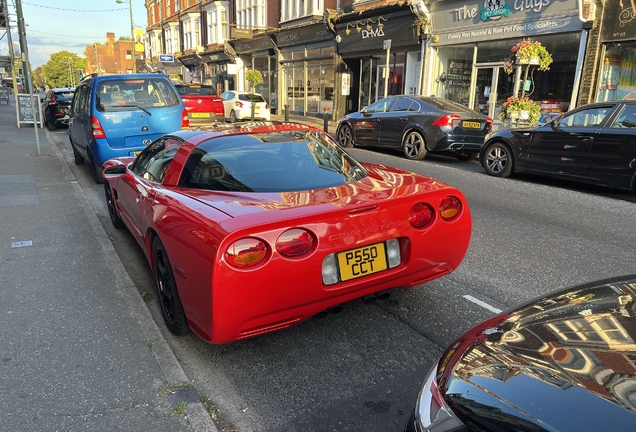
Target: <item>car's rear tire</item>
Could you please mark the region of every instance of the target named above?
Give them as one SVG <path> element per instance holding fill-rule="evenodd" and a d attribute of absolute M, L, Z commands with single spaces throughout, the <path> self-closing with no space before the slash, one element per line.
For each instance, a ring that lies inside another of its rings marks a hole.
<path fill-rule="evenodd" d="M 104 182 L 104 178 L 103 178 L 101 166 L 100 167 L 94 157 L 93 158 L 92 154 L 89 162 L 91 170 L 91 172 L 95 182 L 98 184 L 103 184 Z"/>
<path fill-rule="evenodd" d="M 337 140 L 340 146 L 344 148 L 349 148 L 353 147 L 353 133 L 351 128 L 348 124 L 343 124 L 340 128 L 337 133 Z"/>
<path fill-rule="evenodd" d="M 421 160 L 426 157 L 427 151 L 424 138 L 423 138 L 422 134 L 417 131 L 410 131 L 404 136 L 403 143 L 403 147 L 404 153 L 406 158 L 412 160 Z"/>
<path fill-rule="evenodd" d="M 189 328 L 185 314 L 178 292 L 177 286 L 168 256 L 164 246 L 158 237 L 155 237 L 152 243 L 152 254 L 154 261 L 154 270 L 160 306 L 165 324 L 170 332 L 178 336 L 188 334 Z"/>
<path fill-rule="evenodd" d="M 110 185 L 106 182 L 104 185 L 105 193 L 106 200 L 110 218 L 113 226 L 117 229 L 121 229 L 124 228 L 124 224 L 118 213 Z"/>
<path fill-rule="evenodd" d="M 478 153 L 462 153 L 464 154 L 459 154 L 455 155 L 458 160 L 463 161 L 473 161 L 477 159 L 478 155 Z"/>
<path fill-rule="evenodd" d="M 513 168 L 513 162 L 514 164 L 512 153 L 510 149 L 506 144 L 499 142 L 495 142 L 490 144 L 485 148 L 482 161 L 482 165 L 488 175 L 499 177 L 507 177 L 511 175 Z"/>
<path fill-rule="evenodd" d="M 57 128 L 55 123 L 51 123 L 50 121 L 46 121 L 46 125 L 48 130 L 51 131 L 55 131 Z"/>
<path fill-rule="evenodd" d="M 73 153 L 75 165 L 82 165 L 85 163 L 85 159 L 79 153 L 74 146 L 72 140 L 71 142 L 71 146 Z M 70 135 L 69 137 L 69 142 L 70 140 Z"/>
<path fill-rule="evenodd" d="M 230 122 L 233 123 L 237 122 L 238 120 L 238 119 L 234 110 L 233 109 L 230 113 Z"/>

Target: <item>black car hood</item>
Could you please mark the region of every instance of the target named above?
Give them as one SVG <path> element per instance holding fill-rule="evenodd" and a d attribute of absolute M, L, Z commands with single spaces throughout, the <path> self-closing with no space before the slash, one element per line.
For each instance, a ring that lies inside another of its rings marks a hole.
<path fill-rule="evenodd" d="M 608 280 L 561 291 L 504 314 L 500 320 L 490 320 L 488 326 L 474 329 L 459 339 L 445 357 L 450 361 L 437 372 L 440 389 L 448 405 L 470 430 L 561 431 L 636 431 L 636 275 L 618 279 Z"/>

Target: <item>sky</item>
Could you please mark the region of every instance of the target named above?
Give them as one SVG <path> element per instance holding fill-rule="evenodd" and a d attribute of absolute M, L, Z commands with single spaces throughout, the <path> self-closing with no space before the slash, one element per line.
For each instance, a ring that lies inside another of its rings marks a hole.
<path fill-rule="evenodd" d="M 130 16 L 128 0 L 121 4 L 116 3 L 116 0 L 87 0 L 74 2 L 54 0 L 21 0 L 26 34 L 29 60 L 33 69 L 43 65 L 50 59 L 50 55 L 63 50 L 75 53 L 84 58 L 85 45 L 97 42 L 106 43 L 106 32 L 115 32 L 115 38 L 131 36 Z M 147 23 L 147 15 L 143 0 L 132 0 L 134 26 L 145 29 Z M 19 51 L 15 0 L 8 0 L 10 18 L 11 36 L 16 51 Z M 6 35 L 0 41 L 0 55 L 7 55 L 9 51 Z"/>

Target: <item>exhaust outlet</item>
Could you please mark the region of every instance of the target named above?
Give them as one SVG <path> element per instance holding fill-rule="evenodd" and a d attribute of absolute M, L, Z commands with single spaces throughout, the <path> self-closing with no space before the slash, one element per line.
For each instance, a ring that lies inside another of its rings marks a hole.
<path fill-rule="evenodd" d="M 325 318 L 329 315 L 329 311 L 327 310 L 323 310 L 314 315 L 314 318 L 320 319 L 324 319 Z"/>
<path fill-rule="evenodd" d="M 371 295 L 366 295 L 362 297 L 361 298 L 364 304 L 371 304 L 375 303 L 378 299 L 378 297 L 374 294 L 369 294 Z"/>
<path fill-rule="evenodd" d="M 343 306 L 341 305 L 336 305 L 327 309 L 328 313 L 332 315 L 336 315 L 342 312 L 343 308 Z"/>
<path fill-rule="evenodd" d="M 383 291 L 376 293 L 377 300 L 384 301 L 389 299 L 391 295 L 390 291 Z"/>

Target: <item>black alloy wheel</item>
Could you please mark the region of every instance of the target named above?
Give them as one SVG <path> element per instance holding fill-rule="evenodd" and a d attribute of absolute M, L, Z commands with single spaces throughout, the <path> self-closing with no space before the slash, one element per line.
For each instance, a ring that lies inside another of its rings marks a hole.
<path fill-rule="evenodd" d="M 108 182 L 104 183 L 105 194 L 106 200 L 110 218 L 113 226 L 117 229 L 121 229 L 125 227 L 124 226 L 122 219 L 121 219 L 117 210 L 112 191 Z"/>
<path fill-rule="evenodd" d="M 513 163 L 512 153 L 507 145 L 500 142 L 494 142 L 485 149 L 482 162 L 482 165 L 487 173 L 492 176 L 501 177 L 508 177 L 512 173 Z"/>
<path fill-rule="evenodd" d="M 351 127 L 347 124 L 342 124 L 337 133 L 337 140 L 340 146 L 344 148 L 349 148 L 353 147 L 353 135 Z"/>
<path fill-rule="evenodd" d="M 424 139 L 421 133 L 414 131 L 409 131 L 405 136 L 403 142 L 403 147 L 404 153 L 406 158 L 412 160 L 421 160 L 426 157 L 427 151 Z"/>
<path fill-rule="evenodd" d="M 170 332 L 178 336 L 188 334 L 189 328 L 180 298 L 171 265 L 166 251 L 164 246 L 157 236 L 152 243 L 152 252 L 154 260 L 154 270 L 160 306 L 165 324 Z"/>

